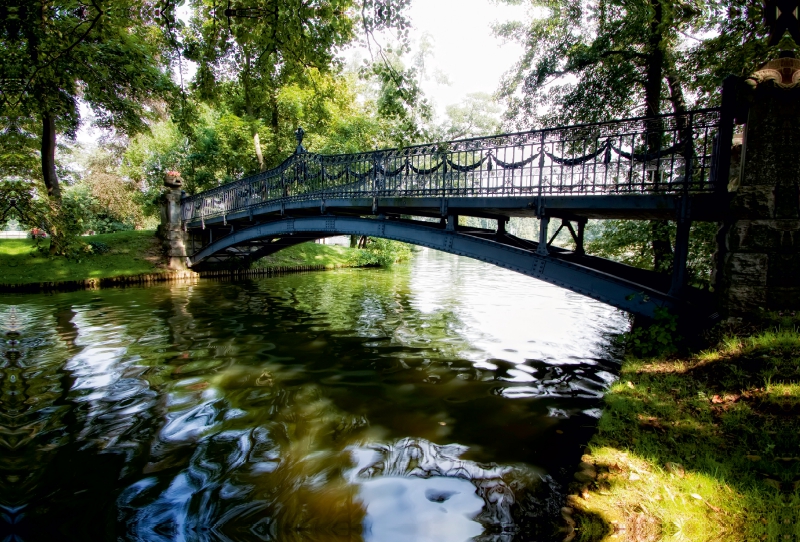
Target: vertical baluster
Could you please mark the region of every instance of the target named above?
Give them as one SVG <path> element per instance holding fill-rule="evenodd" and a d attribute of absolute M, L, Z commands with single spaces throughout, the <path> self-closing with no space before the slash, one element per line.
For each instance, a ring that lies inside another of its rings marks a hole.
<path fill-rule="evenodd" d="M 544 169 L 545 155 L 544 151 L 545 141 L 545 132 L 543 129 L 540 136 L 540 144 L 538 165 L 539 169 L 538 195 L 539 201 L 539 208 L 542 204 L 541 201 L 543 186 L 543 179 Z"/>

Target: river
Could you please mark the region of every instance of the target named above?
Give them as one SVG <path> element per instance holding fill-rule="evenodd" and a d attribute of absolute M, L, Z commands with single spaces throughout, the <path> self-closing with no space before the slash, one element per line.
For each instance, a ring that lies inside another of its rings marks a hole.
<path fill-rule="evenodd" d="M 214 281 L 0 298 L 0 540 L 251 541 L 504 542 L 548 539 L 568 480 L 596 424 L 603 390 L 614 380 L 618 364 L 611 337 L 627 328 L 627 319 L 615 309 L 573 293 L 488 264 L 424 249 L 407 264 L 388 269 L 351 269 L 235 281 Z"/>

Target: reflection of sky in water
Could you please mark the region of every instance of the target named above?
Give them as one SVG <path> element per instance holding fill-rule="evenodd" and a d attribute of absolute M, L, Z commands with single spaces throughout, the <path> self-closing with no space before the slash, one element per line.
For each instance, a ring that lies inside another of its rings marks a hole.
<path fill-rule="evenodd" d="M 472 519 L 483 509 L 484 503 L 475 493 L 475 488 L 469 481 L 456 478 L 411 478 L 387 477 L 366 481 L 361 484 L 359 498 L 367 504 L 367 515 L 364 521 L 364 540 L 370 542 L 462 542 L 483 533 L 483 527 Z"/>
<path fill-rule="evenodd" d="M 281 277 L 241 283 L 203 283 L 25 298 L 16 307 L 0 306 L 5 328 L 21 329 L 25 337 L 0 342 L 0 350 L 21 349 L 0 372 L 6 400 L 0 404 L 0 429 L 10 435 L 11 448 L 0 448 L 1 485 L 0 507 L 38 499 L 36 510 L 55 510 L 26 520 L 41 525 L 103 525 L 103 521 L 86 515 L 115 501 L 127 540 L 317 540 L 303 535 L 300 526 L 329 540 L 410 541 L 457 541 L 507 527 L 512 534 L 525 517 L 538 517 L 543 502 L 529 500 L 543 486 L 547 492 L 556 426 L 576 436 L 560 445 L 576 448 L 587 419 L 571 420 L 579 411 L 597 418 L 597 398 L 613 377 L 603 335 L 624 328 L 624 320 L 614 309 L 512 272 L 469 260 L 423 251 L 408 265 L 390 271 L 358 270 Z M 48 463 L 57 460 L 93 474 L 63 480 L 45 473 Z M 20 468 L 41 470 L 42 485 L 14 486 Z M 41 419 L 53 428 L 24 443 L 17 437 Z M 105 479 L 108 493 L 87 490 L 82 480 Z M 52 518 L 70 500 L 82 511 Z M 350 536 L 339 537 L 343 524 Z"/>
<path fill-rule="evenodd" d="M 598 336 L 607 333 L 619 333 L 627 328 L 627 321 L 616 309 L 556 286 L 493 265 L 459 257 L 454 257 L 429 249 L 424 249 L 415 256 L 411 278 L 414 308 L 427 314 L 445 310 L 456 312 L 466 328 L 465 332 L 476 351 L 472 357 L 497 358 L 517 363 L 531 359 L 563 364 L 594 361 L 593 355 L 604 356 L 598 349 Z M 522 381 L 528 377 L 517 374 Z M 453 283 L 459 288 L 450 288 Z"/>
<path fill-rule="evenodd" d="M 517 500 L 524 497 L 520 483 L 514 488 L 507 480 L 526 480 L 533 486 L 544 479 L 528 468 L 480 464 L 459 458 L 468 448 L 456 445 L 440 446 L 425 440 L 408 438 L 391 444 L 351 450 L 356 467 L 350 471 L 349 480 L 359 486 L 358 499 L 366 505 L 366 516 L 364 520 L 364 540 L 379 542 L 400 541 L 449 542 L 464 541 L 481 534 L 486 530 L 512 532 L 516 530 L 513 509 Z"/>

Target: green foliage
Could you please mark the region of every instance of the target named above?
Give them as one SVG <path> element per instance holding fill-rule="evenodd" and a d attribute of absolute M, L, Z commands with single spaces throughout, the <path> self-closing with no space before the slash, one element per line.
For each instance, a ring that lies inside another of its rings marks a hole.
<path fill-rule="evenodd" d="M 61 202 L 51 201 L 48 216 L 48 225 L 46 229 L 50 236 L 50 255 L 58 255 L 79 260 L 85 252 L 86 245 L 79 236 L 85 231 L 91 211 L 91 203 L 86 199 L 78 197 L 64 197 Z"/>
<path fill-rule="evenodd" d="M 313 242 L 305 242 L 297 245 L 291 246 L 253 262 L 251 267 L 255 269 L 288 268 L 301 266 L 308 267 L 322 266 L 329 267 L 351 267 L 350 256 L 353 249 L 341 246 L 320 244 Z"/>
<path fill-rule="evenodd" d="M 376 101 L 377 111 L 380 116 L 389 120 L 392 130 L 390 138 L 401 146 L 417 142 L 423 137 L 423 125 L 432 118 L 432 109 L 424 96 L 413 68 L 406 68 L 400 59 L 399 53 L 388 49 L 382 61 L 372 62 L 362 72 L 362 76 L 375 78 L 380 84 Z"/>
<path fill-rule="evenodd" d="M 258 172 L 260 168 L 254 146 L 253 129 L 259 134 L 259 146 L 265 167 L 275 167 L 294 152 L 296 144 L 293 133 L 297 126 L 303 126 L 307 133 L 304 145 L 309 151 L 327 154 L 360 152 L 378 147 L 395 146 L 407 140 L 408 136 L 396 120 L 379 116 L 375 103 L 376 94 L 370 86 L 373 82 L 360 80 L 355 73 L 333 74 L 311 69 L 305 72 L 304 79 L 286 83 L 276 90 L 274 98 L 279 115 L 277 128 L 265 119 L 250 120 L 235 113 L 237 105 L 223 98 L 216 104 L 197 104 L 192 125 L 181 127 L 172 119 L 163 119 L 154 123 L 149 133 L 140 134 L 133 138 L 123 154 L 119 172 L 142 190 L 149 214 L 156 212 L 155 203 L 161 192 L 165 171 L 178 170 L 186 182 L 184 189 L 191 194 Z"/>
<path fill-rule="evenodd" d="M 499 133 L 501 129 L 500 115 L 501 109 L 492 95 L 484 93 L 470 93 L 462 104 L 450 105 L 446 107 L 447 120 L 443 139 L 457 139 L 493 135 Z"/>
<path fill-rule="evenodd" d="M 353 266 L 362 267 L 372 266 L 389 267 L 394 264 L 407 260 L 411 257 L 411 248 L 407 244 L 395 241 L 379 238 L 369 238 L 365 249 L 358 249 L 351 255 L 350 262 Z"/>
<path fill-rule="evenodd" d="M 363 132 L 365 115 L 356 112 L 355 122 L 343 122 L 338 119 L 353 115 L 353 95 L 346 82 L 340 76 L 340 62 L 335 58 L 338 51 L 356 37 L 356 29 L 360 26 L 367 37 L 377 30 L 397 30 L 401 39 L 407 40 L 408 21 L 404 15 L 409 0 L 388 0 L 357 2 L 350 0 L 336 0 L 321 3 L 286 0 L 266 6 L 256 0 L 237 4 L 237 9 L 258 12 L 258 18 L 232 17 L 224 28 L 217 19 L 219 7 L 213 0 L 196 1 L 190 29 L 186 36 L 186 56 L 198 63 L 197 75 L 191 86 L 193 100 L 210 105 L 220 113 L 238 118 L 240 138 L 234 146 L 240 153 L 249 148 L 246 159 L 237 161 L 247 174 L 279 165 L 295 148 L 294 132 L 301 124 L 307 133 L 326 137 L 331 133 Z M 202 146 L 192 122 L 183 122 L 180 114 L 179 128 L 195 147 Z M 317 151 L 347 146 L 335 143 L 326 147 L 325 142 L 309 141 Z M 368 149 L 371 137 L 362 141 L 360 150 Z M 226 173 L 233 177 L 241 176 L 230 169 Z"/>
<path fill-rule="evenodd" d="M 653 270 L 654 265 L 651 241 L 651 224 L 646 221 L 624 220 L 602 220 L 589 222 L 587 227 L 585 244 L 587 252 L 593 255 L 610 259 L 636 267 Z M 716 249 L 716 233 L 718 227 L 716 223 L 693 223 L 690 232 L 689 252 L 687 259 L 688 283 L 696 287 L 709 288 L 713 266 L 713 255 Z M 668 228 L 669 239 L 674 239 L 676 225 L 670 221 Z"/>
<path fill-rule="evenodd" d="M 177 126 L 171 120 L 162 120 L 153 124 L 148 132 L 140 134 L 133 138 L 124 152 L 119 170 L 121 174 L 143 188 L 151 207 L 151 212 L 155 211 L 155 199 L 160 195 L 166 171 L 178 169 L 187 152 L 184 140 Z"/>
<path fill-rule="evenodd" d="M 0 94 L 0 116 L 3 128 L 0 132 L 0 147 L 4 148 L 2 174 L 29 180 L 43 179 L 52 198 L 59 198 L 58 180 L 53 161 L 53 143 L 56 133 L 74 136 L 80 122 L 79 99 L 92 108 L 95 124 L 104 127 L 113 127 L 121 132 L 132 133 L 145 129 L 150 103 L 159 98 L 168 98 L 173 88 L 166 66 L 170 63 L 164 53 L 164 35 L 159 24 L 151 25 L 144 4 L 136 0 L 107 0 L 101 3 L 77 4 L 70 0 L 31 0 L 20 4 L 3 21 L 3 30 L 0 34 L 0 80 L 4 81 Z M 39 153 L 40 167 L 37 173 L 32 158 Z"/>
<path fill-rule="evenodd" d="M 662 111 L 661 98 L 673 110 L 692 105 L 710 105 L 719 103 L 718 90 L 726 74 L 748 75 L 762 62 L 777 57 L 779 47 L 767 47 L 761 4 L 727 0 L 715 3 L 677 0 L 616 0 L 588 3 L 577 0 L 553 0 L 539 3 L 531 19 L 498 25 L 495 29 L 500 36 L 519 42 L 526 48 L 524 54 L 504 82 L 501 92 L 508 105 L 507 118 L 510 125 L 528 129 L 533 124 L 585 122 L 645 113 L 648 78 L 661 89 L 650 90 L 654 111 Z"/>
<path fill-rule="evenodd" d="M 50 238 L 47 244 L 52 254 L 76 257 L 83 251 L 84 244 L 77 237 L 82 233 L 88 212 L 88 202 L 83 198 L 69 198 L 59 201 L 40 196 L 43 190 L 37 190 L 37 185 L 20 181 L 0 181 L 0 205 L 4 211 L 3 222 L 14 219 L 24 228 L 38 228 L 44 230 Z M 40 240 L 36 239 L 36 245 L 41 246 Z"/>
<path fill-rule="evenodd" d="M 653 269 L 653 259 L 650 247 L 650 230 L 649 223 L 645 221 L 621 220 L 602 220 L 588 222 L 585 234 L 585 247 L 587 252 L 593 255 L 610 259 L 636 267 L 648 269 Z"/>
<path fill-rule="evenodd" d="M 668 309 L 659 306 L 654 312 L 654 318 L 645 322 L 635 322 L 630 331 L 620 335 L 619 340 L 629 355 L 640 357 L 665 356 L 676 353 L 682 338 L 678 333 L 678 319 L 677 315 L 670 313 Z"/>
<path fill-rule="evenodd" d="M 87 244 L 90 247 L 93 254 L 103 254 L 108 253 L 111 249 L 109 245 L 101 241 L 91 241 Z"/>
<path fill-rule="evenodd" d="M 62 200 L 62 207 L 71 209 L 70 219 L 75 221 L 75 228 L 70 228 L 70 232 L 79 235 L 92 230 L 97 233 L 112 233 L 116 231 L 131 230 L 135 228 L 134 217 L 130 214 L 119 213 L 114 209 L 105 204 L 94 194 L 92 186 L 88 183 L 83 182 L 67 188 L 64 193 Z"/>

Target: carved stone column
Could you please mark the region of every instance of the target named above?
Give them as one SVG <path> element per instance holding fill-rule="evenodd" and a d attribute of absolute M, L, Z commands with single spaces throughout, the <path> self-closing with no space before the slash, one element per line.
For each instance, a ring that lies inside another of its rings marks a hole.
<path fill-rule="evenodd" d="M 761 309 L 772 310 L 800 309 L 800 61 L 789 53 L 776 60 L 767 63 L 748 79 L 744 92 L 749 108 L 741 150 L 740 169 L 733 163 L 730 171 L 739 173 L 730 183 L 731 197 L 729 216 L 722 231 L 720 252 L 723 256 L 718 269 L 718 292 L 721 309 L 729 317 L 747 317 Z"/>
<path fill-rule="evenodd" d="M 181 202 L 183 181 L 178 172 L 167 172 L 164 183 L 165 187 L 161 200 L 161 223 L 158 229 L 158 235 L 162 240 L 162 244 L 168 268 L 174 270 L 187 270 L 187 255 L 185 245 L 186 235 L 182 228 L 181 215 Z"/>

